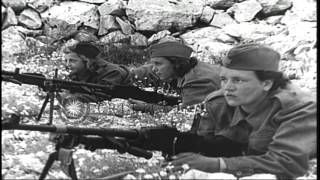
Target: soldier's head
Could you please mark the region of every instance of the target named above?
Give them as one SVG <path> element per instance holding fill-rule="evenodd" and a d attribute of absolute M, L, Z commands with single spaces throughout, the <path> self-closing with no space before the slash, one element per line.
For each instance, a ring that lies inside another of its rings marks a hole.
<path fill-rule="evenodd" d="M 185 73 L 186 73 L 197 64 L 197 60 L 191 57 L 193 50 L 188 46 L 180 42 L 176 41 L 168 41 L 166 42 L 162 42 L 151 46 L 149 49 L 151 59 L 150 61 L 153 65 L 153 71 L 158 75 L 161 80 L 167 80 L 174 79 L 178 77 L 183 77 Z"/>
<path fill-rule="evenodd" d="M 289 80 L 284 77 L 282 72 L 279 72 L 279 68 L 280 54 L 276 51 L 264 45 L 250 43 L 252 44 L 244 44 L 231 48 L 223 61 L 223 66 L 220 74 L 221 86 L 224 92 L 224 95 L 229 105 L 234 106 L 241 106 L 243 110 L 250 111 L 257 107 L 262 100 L 271 92 L 281 87 L 285 87 L 288 81 Z"/>
<path fill-rule="evenodd" d="M 67 47 L 64 52 L 65 52 L 65 59 L 67 60 L 67 64 L 71 71 L 71 74 L 77 74 L 85 71 L 86 70 L 91 70 L 92 65 L 96 60 L 100 53 L 100 51 L 98 47 L 97 47 L 93 44 L 89 42 L 79 42 L 72 46 Z"/>

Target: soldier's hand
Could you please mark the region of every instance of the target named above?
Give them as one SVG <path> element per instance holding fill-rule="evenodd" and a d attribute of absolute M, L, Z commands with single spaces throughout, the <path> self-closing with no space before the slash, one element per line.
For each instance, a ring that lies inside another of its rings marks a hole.
<path fill-rule="evenodd" d="M 178 167 L 183 165 L 186 164 L 192 169 L 196 169 L 202 171 L 213 173 L 214 172 L 219 172 L 220 170 L 220 163 L 218 158 L 207 157 L 196 153 L 192 153 L 188 152 L 190 153 L 181 153 L 172 157 L 173 160 L 170 162 L 173 166 Z"/>

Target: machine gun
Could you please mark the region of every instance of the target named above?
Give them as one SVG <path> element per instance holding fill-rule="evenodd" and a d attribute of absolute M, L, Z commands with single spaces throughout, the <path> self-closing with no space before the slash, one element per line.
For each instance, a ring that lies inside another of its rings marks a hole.
<path fill-rule="evenodd" d="M 14 72 L 6 71 L 2 71 L 1 75 L 2 77 L 2 81 L 12 82 L 18 84 L 24 84 L 35 85 L 44 90 L 48 92 L 39 114 L 36 120 L 39 121 L 46 106 L 50 100 L 49 123 L 47 124 L 52 124 L 53 113 L 54 97 L 63 90 L 67 90 L 74 93 L 80 93 L 92 95 L 105 99 L 109 99 L 116 98 L 126 99 L 130 98 L 140 100 L 149 103 L 155 103 L 164 102 L 165 105 L 173 106 L 179 104 L 180 100 L 180 97 L 164 95 L 156 92 L 148 91 L 143 90 L 135 86 L 123 85 L 117 85 L 111 84 L 105 85 L 75 81 L 72 81 L 57 79 L 57 75 L 58 73 L 56 68 L 54 78 L 50 79 L 46 78 L 43 74 L 35 73 L 20 73 L 18 67 Z"/>
<path fill-rule="evenodd" d="M 116 149 L 118 152 L 123 153 L 127 152 L 135 156 L 142 157 L 148 159 L 152 157 L 152 153 L 146 150 L 162 150 L 152 146 L 148 148 L 138 142 L 150 143 L 152 136 L 161 134 L 161 138 L 166 139 L 169 137 L 175 137 L 179 132 L 176 128 L 167 126 L 151 127 L 146 127 L 139 129 L 126 129 L 104 128 L 89 128 L 69 126 L 59 125 L 40 125 L 20 124 L 20 116 L 12 114 L 10 118 L 2 120 L 2 130 L 20 130 L 35 131 L 57 133 L 54 139 L 56 143 L 55 151 L 51 153 L 39 178 L 44 180 L 55 160 L 56 161 L 60 161 L 61 169 L 74 180 L 77 179 L 74 163 L 72 156 L 73 148 L 81 144 L 91 150 L 100 149 Z"/>

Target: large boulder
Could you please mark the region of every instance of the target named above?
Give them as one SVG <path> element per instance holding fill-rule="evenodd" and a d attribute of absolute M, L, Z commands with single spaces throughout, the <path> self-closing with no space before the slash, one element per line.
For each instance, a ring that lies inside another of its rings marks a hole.
<path fill-rule="evenodd" d="M 216 13 L 213 18 L 210 24 L 212 26 L 219 27 L 221 28 L 229 24 L 232 24 L 237 23 L 228 13 L 224 12 L 220 13 Z"/>
<path fill-rule="evenodd" d="M 215 9 L 227 9 L 233 6 L 237 1 L 235 0 L 207 0 L 206 4 Z"/>
<path fill-rule="evenodd" d="M 40 13 L 44 12 L 46 10 L 50 7 L 53 6 L 54 2 L 54 0 L 28 0 L 27 2 L 27 6 L 32 8 L 39 12 Z"/>
<path fill-rule="evenodd" d="M 119 17 L 115 17 L 116 21 L 119 25 L 123 33 L 128 35 L 129 34 L 133 34 L 134 32 L 134 28 L 132 24 L 130 23 L 128 19 L 124 18 L 123 19 Z"/>
<path fill-rule="evenodd" d="M 256 15 L 256 14 L 262 10 L 262 7 L 259 2 L 256 1 L 258 0 L 249 0 L 239 3 L 235 3 L 232 7 L 227 10 L 227 12 L 232 13 L 234 14 L 234 18 L 239 22 L 244 22 L 251 21 Z"/>
<path fill-rule="evenodd" d="M 261 11 L 264 16 L 269 16 L 276 15 L 280 14 L 284 12 L 288 9 L 292 7 L 292 3 L 291 0 L 256 0 L 261 4 L 262 8 L 262 11 Z"/>
<path fill-rule="evenodd" d="M 98 7 L 99 14 L 102 16 L 105 15 L 109 15 L 116 10 L 122 9 L 124 8 L 124 4 L 120 1 L 121 2 L 114 2 L 112 3 L 108 1 L 108 2 L 103 3 L 103 4 Z"/>
<path fill-rule="evenodd" d="M 201 15 L 200 20 L 201 21 L 205 23 L 209 24 L 213 18 L 214 14 L 215 14 L 215 10 L 208 6 L 205 6 L 203 10 Z"/>
<path fill-rule="evenodd" d="M 1 16 L 2 22 L 2 30 L 5 29 L 10 26 L 14 26 L 18 24 L 18 21 L 16 17 L 15 13 L 11 7 L 4 8 L 6 7 L 2 6 L 1 12 L 2 18 Z"/>
<path fill-rule="evenodd" d="M 219 41 L 225 43 L 236 43 L 236 40 L 230 36 L 229 36 L 226 34 L 220 29 L 216 27 L 212 27 L 208 26 L 210 27 L 206 27 L 193 30 L 185 33 L 180 36 L 184 41 L 191 45 L 197 44 L 198 41 L 205 41 L 202 39 L 206 39 L 206 41 Z"/>
<path fill-rule="evenodd" d="M 317 22 L 307 21 L 301 21 L 301 20 L 297 14 L 291 10 L 288 10 L 282 18 L 281 21 L 281 23 L 285 24 L 288 28 L 288 32 L 289 36 L 293 36 L 298 40 L 312 41 L 316 40 L 317 34 Z"/>
<path fill-rule="evenodd" d="M 2 57 L 4 61 L 10 61 L 12 57 L 18 54 L 25 53 L 28 49 L 28 48 L 24 39 L 24 38 L 17 28 L 16 26 L 11 26 L 6 29 L 2 31 L 2 37 L 1 35 L 2 43 Z"/>
<path fill-rule="evenodd" d="M 118 30 L 120 30 L 121 29 L 119 25 L 116 21 L 115 17 L 111 15 L 105 14 L 107 15 L 100 16 L 100 24 L 98 34 L 99 36 L 104 35 L 111 31 Z"/>
<path fill-rule="evenodd" d="M 4 6 L 9 7 L 10 7 L 15 11 L 19 12 L 25 8 L 27 4 L 26 0 L 2 0 L 1 2 Z"/>
<path fill-rule="evenodd" d="M 304 21 L 313 21 L 313 22 L 317 21 L 317 1 L 313 0 L 302 0 L 304 1 L 298 0 L 291 0 L 293 1 L 293 5 L 292 10 L 299 18 L 300 19 Z"/>
<path fill-rule="evenodd" d="M 221 29 L 214 27 L 206 27 L 194 30 L 193 30 L 183 34 L 179 37 L 181 38 L 188 44 L 193 48 L 197 55 L 197 58 L 202 61 L 211 63 L 215 63 L 219 62 L 219 61 L 218 57 L 222 57 L 223 54 L 232 47 L 229 43 L 236 43 L 235 39 L 225 34 Z"/>
<path fill-rule="evenodd" d="M 49 36 L 56 38 L 61 38 L 72 35 L 76 29 L 80 26 L 88 26 L 98 30 L 99 24 L 99 18 L 96 5 L 87 3 L 81 2 L 66 1 L 52 7 L 46 11 L 40 14 L 45 22 L 45 33 Z"/>
<path fill-rule="evenodd" d="M 21 24 L 30 29 L 37 29 L 41 28 L 42 24 L 42 21 L 40 16 L 38 12 L 33 9 L 29 8 L 27 8 L 22 11 L 18 19 Z"/>
<path fill-rule="evenodd" d="M 161 30 L 163 31 L 159 31 L 159 32 L 154 34 L 147 40 L 148 44 L 151 44 L 158 41 L 163 38 L 167 37 L 171 35 L 171 32 L 168 30 Z"/>
<path fill-rule="evenodd" d="M 130 45 L 140 47 L 146 47 L 148 45 L 148 41 L 146 37 L 143 35 L 137 32 L 131 35 L 130 36 Z"/>
<path fill-rule="evenodd" d="M 152 0 L 154 1 L 146 0 L 130 0 L 126 8 L 126 12 L 129 18 L 129 20 L 134 22 L 136 30 L 147 31 L 156 31 L 156 32 L 167 29 L 173 28 L 177 30 L 183 30 L 194 25 L 200 17 L 204 6 L 204 3 L 201 1 L 195 1 L 189 0 L 181 1 L 159 0 Z"/>
<path fill-rule="evenodd" d="M 244 23 L 236 24 L 231 24 L 227 25 L 221 29 L 225 32 L 225 33 L 242 41 L 250 42 L 253 41 L 261 41 L 269 37 L 280 33 L 286 30 L 286 27 L 282 25 L 275 25 L 277 26 L 270 25 L 262 22 L 255 24 L 257 23 L 249 22 L 242 22 Z"/>

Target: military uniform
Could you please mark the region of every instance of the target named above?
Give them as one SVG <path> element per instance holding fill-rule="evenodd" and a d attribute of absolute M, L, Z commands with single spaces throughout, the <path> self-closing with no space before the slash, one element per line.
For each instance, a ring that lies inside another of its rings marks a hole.
<path fill-rule="evenodd" d="M 213 132 L 214 136 L 201 137 L 186 133 L 177 138 L 175 149 L 179 149 L 182 152 L 195 152 L 204 154 L 181 155 L 177 154 L 172 164 L 177 166 L 187 163 L 193 168 L 210 172 L 218 172 L 220 171 L 230 173 L 240 177 L 260 173 L 276 174 L 278 178 L 295 178 L 304 175 L 308 169 L 308 161 L 316 156 L 316 103 L 315 98 L 295 87 L 286 80 L 278 70 L 279 66 L 280 57 L 279 53 L 268 47 L 257 44 L 242 44 L 231 49 L 223 61 L 224 71 L 221 75 L 222 79 L 221 90 L 216 91 L 208 95 L 206 99 L 207 121 L 201 122 L 199 128 L 203 128 Z M 261 97 L 255 95 L 251 96 L 248 102 L 242 101 L 249 92 L 244 93 L 245 90 L 250 90 L 254 93 L 258 93 Z M 243 71 L 255 72 L 251 76 L 256 76 L 257 82 L 254 78 L 242 80 L 243 77 L 249 78 L 249 73 Z M 235 98 L 228 101 L 228 94 L 235 94 Z M 259 105 L 255 105 L 255 101 L 259 101 Z M 250 87 L 254 87 L 259 89 L 250 89 Z M 211 159 L 203 156 L 211 156 Z M 233 102 L 239 103 L 235 106 Z M 245 112 L 242 108 L 247 108 Z"/>
<path fill-rule="evenodd" d="M 96 65 L 97 67 L 95 71 L 92 71 L 87 74 L 84 78 L 80 79 L 79 78 L 79 77 L 74 75 L 69 77 L 73 80 L 76 81 L 80 81 L 89 83 L 100 84 L 115 84 L 128 85 L 132 84 L 132 75 L 129 70 L 125 67 L 123 66 L 110 63 L 102 59 L 97 59 Z M 103 98 L 98 97 L 91 95 L 86 95 L 82 94 L 81 96 L 84 97 L 84 96 L 90 101 L 95 101 L 95 102 L 103 100 Z"/>
<path fill-rule="evenodd" d="M 232 107 L 228 106 L 222 94 L 218 95 L 220 91 L 215 92 L 209 101 L 208 99 L 207 109 L 214 113 L 210 113 L 213 122 L 216 122 L 215 129 L 216 135 L 221 135 L 237 142 L 248 143 L 248 149 L 244 152 L 244 156 L 228 158 L 223 158 L 226 166 L 225 172 L 241 175 L 256 173 L 269 173 L 278 175 L 280 177 L 294 177 L 301 176 L 307 171 L 309 158 L 315 157 L 316 149 L 316 104 L 313 99 L 306 94 L 300 94 L 293 88 L 289 88 L 276 91 L 268 96 L 255 111 L 249 114 L 244 113 L 239 107 Z"/>
<path fill-rule="evenodd" d="M 219 89 L 220 88 L 220 84 L 219 75 L 220 70 L 218 66 L 209 64 L 202 62 L 197 62 L 199 63 L 181 78 L 178 78 L 178 87 L 181 91 L 182 102 L 183 106 L 187 106 L 199 103 L 201 103 L 205 98 L 208 94 Z"/>

